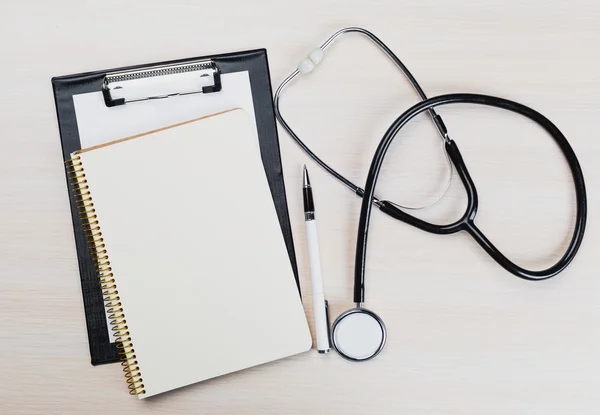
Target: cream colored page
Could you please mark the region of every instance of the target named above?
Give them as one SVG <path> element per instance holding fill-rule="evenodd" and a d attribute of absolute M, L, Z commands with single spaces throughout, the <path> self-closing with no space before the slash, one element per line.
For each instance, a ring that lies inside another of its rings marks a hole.
<path fill-rule="evenodd" d="M 243 109 L 233 111 L 84 153 L 81 157 L 131 335 L 146 392 L 143 398 L 206 379 L 306 351 L 312 346 L 310 334 L 261 160 L 255 129 Z"/>

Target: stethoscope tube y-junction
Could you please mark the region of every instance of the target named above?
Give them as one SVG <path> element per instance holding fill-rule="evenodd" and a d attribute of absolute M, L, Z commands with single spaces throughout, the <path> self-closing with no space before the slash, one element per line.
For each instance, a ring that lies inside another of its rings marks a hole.
<path fill-rule="evenodd" d="M 508 100 L 492 96 L 475 94 L 447 94 L 423 100 L 406 111 L 394 121 L 382 138 L 373 158 L 365 185 L 358 228 L 357 247 L 355 262 L 354 303 L 364 303 L 364 291 L 367 241 L 371 211 L 373 206 L 376 183 L 388 148 L 398 133 L 409 121 L 422 112 L 444 105 L 463 103 L 491 106 L 511 111 L 524 116 L 537 123 L 555 140 L 565 157 L 573 177 L 577 204 L 575 226 L 571 240 L 563 256 L 553 265 L 543 270 L 529 270 L 515 264 L 500 252 L 474 223 L 478 207 L 478 198 L 476 188 L 455 142 L 448 138 L 445 144 L 446 150 L 466 190 L 468 201 L 466 210 L 462 217 L 453 223 L 442 225 L 436 225 L 415 217 L 399 209 L 388 201 L 381 201 L 377 205 L 380 210 L 392 217 L 428 232 L 438 234 L 450 234 L 462 231 L 468 232 L 477 242 L 495 261 L 512 274 L 527 280 L 543 280 L 554 276 L 566 268 L 574 258 L 582 242 L 586 224 L 587 208 L 586 190 L 582 170 L 574 151 L 560 130 L 548 119 L 538 112 L 524 105 Z"/>

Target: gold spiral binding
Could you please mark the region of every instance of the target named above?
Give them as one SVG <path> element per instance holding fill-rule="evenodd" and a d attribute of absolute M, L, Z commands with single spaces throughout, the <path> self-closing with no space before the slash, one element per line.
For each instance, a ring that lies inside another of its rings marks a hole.
<path fill-rule="evenodd" d="M 108 310 L 111 329 L 116 335 L 116 342 L 130 395 L 139 395 L 145 393 L 143 381 L 126 321 L 110 262 L 98 220 L 81 160 L 79 156 L 75 156 L 65 162 L 68 176 L 71 183 L 74 198 L 83 226 L 98 274 L 105 305 Z"/>

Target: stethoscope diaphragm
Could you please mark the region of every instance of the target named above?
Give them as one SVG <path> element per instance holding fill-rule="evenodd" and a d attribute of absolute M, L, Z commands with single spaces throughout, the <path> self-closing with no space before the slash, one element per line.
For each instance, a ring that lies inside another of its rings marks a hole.
<path fill-rule="evenodd" d="M 386 342 L 387 335 L 385 326 L 381 318 L 371 311 L 361 307 L 356 307 L 341 314 L 334 322 L 331 329 L 331 340 L 333 348 L 343 357 L 352 361 L 363 361 L 371 359 L 381 352 Z"/>

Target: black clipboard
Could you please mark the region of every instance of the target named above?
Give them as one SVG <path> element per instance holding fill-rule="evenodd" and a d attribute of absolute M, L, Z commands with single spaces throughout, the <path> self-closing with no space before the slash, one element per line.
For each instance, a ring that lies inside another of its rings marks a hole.
<path fill-rule="evenodd" d="M 220 75 L 248 70 L 262 160 L 271 191 L 299 293 L 300 289 L 296 258 L 288 210 L 272 96 L 272 91 L 266 49 L 259 49 L 238 52 L 145 64 L 51 78 L 53 88 L 64 162 L 69 159 L 72 152 L 81 149 L 81 145 L 73 96 L 80 94 L 102 91 L 107 107 L 118 105 L 145 105 L 141 102 L 125 103 L 123 99 L 111 96 L 111 92 L 120 92 L 107 87 L 107 75 L 118 73 L 134 73 L 151 69 L 158 76 L 169 74 L 169 68 L 184 66 L 190 67 L 190 63 L 201 61 L 202 69 L 211 71 L 212 77 L 208 85 L 203 86 L 198 93 L 219 93 L 221 89 Z M 66 167 L 65 173 L 69 187 L 69 196 L 79 268 L 92 366 L 120 361 L 116 343 L 110 341 L 105 313 L 103 297 L 98 274 L 93 260 L 71 188 Z M 119 80 L 123 78 L 117 75 L 114 79 Z"/>

